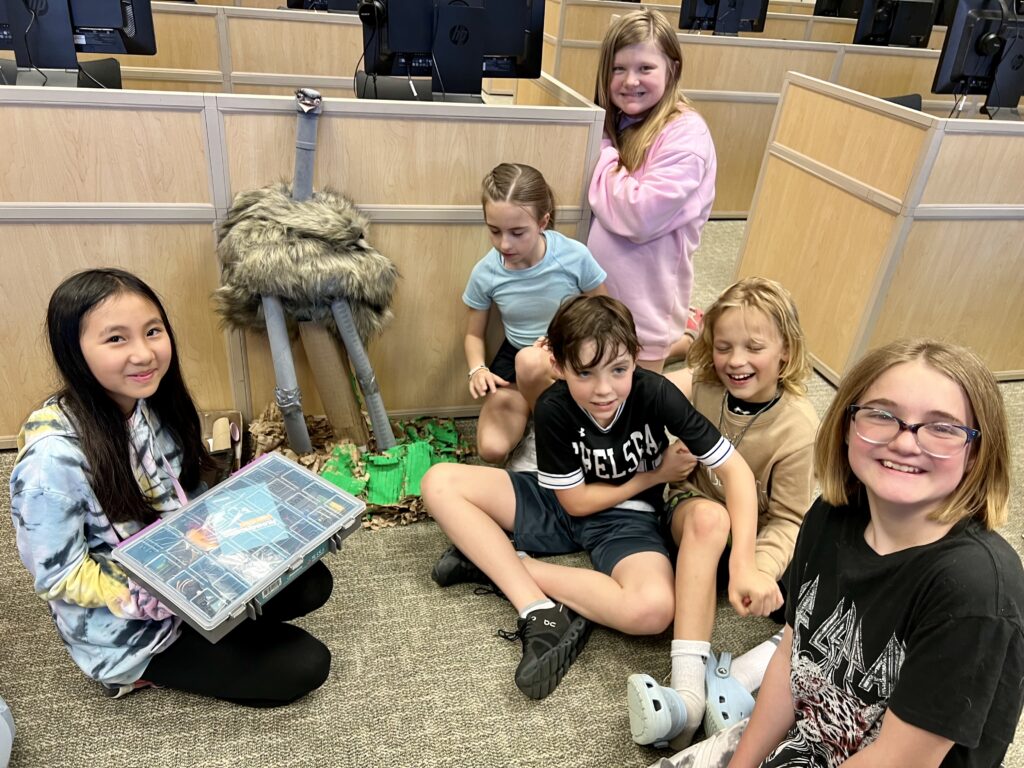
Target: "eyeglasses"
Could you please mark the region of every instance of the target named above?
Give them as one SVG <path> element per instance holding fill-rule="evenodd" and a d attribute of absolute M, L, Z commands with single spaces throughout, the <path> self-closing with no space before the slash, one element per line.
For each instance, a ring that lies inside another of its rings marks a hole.
<path fill-rule="evenodd" d="M 884 445 L 894 440 L 904 430 L 911 432 L 921 450 L 934 458 L 949 458 L 959 453 L 972 441 L 980 437 L 981 431 L 962 425 L 942 422 L 934 422 L 910 424 L 884 410 L 853 404 L 848 407 L 856 434 L 866 442 L 877 445 Z"/>

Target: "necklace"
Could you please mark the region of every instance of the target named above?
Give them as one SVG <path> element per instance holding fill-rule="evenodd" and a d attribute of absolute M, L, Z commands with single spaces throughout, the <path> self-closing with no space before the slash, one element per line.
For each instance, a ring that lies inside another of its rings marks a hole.
<path fill-rule="evenodd" d="M 775 404 L 780 398 L 780 394 L 778 388 L 774 397 L 751 416 L 750 420 L 743 426 L 738 435 L 734 438 L 726 434 L 724 430 L 725 423 L 724 419 L 729 391 L 723 392 L 718 423 L 718 431 L 727 437 L 735 448 L 738 448 L 742 440 L 746 433 L 758 418 L 762 414 Z"/>

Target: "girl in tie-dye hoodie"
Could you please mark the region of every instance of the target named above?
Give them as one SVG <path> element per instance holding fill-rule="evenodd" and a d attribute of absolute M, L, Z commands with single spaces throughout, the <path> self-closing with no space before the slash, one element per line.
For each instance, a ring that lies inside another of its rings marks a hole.
<path fill-rule="evenodd" d="M 273 599 L 259 622 L 248 622 L 215 645 L 205 641 L 110 559 L 112 549 L 122 540 L 188 500 L 184 488 L 200 489 L 200 472 L 213 466 L 202 444 L 198 414 L 181 376 L 172 329 L 156 294 L 133 274 L 108 268 L 77 273 L 64 281 L 52 294 L 47 315 L 48 341 L 65 386 L 29 417 L 19 436 L 19 452 L 11 478 L 11 507 L 19 554 L 33 577 L 36 592 L 49 603 L 59 633 L 74 661 L 115 696 L 152 683 L 257 706 L 273 706 L 293 700 L 322 684 L 329 670 L 330 652 L 307 632 L 282 622 L 320 607 L 330 594 L 332 583 L 326 566 L 313 567 Z"/>

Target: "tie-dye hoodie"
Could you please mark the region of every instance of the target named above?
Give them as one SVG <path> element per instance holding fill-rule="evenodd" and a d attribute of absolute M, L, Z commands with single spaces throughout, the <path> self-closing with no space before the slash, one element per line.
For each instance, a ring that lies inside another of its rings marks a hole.
<path fill-rule="evenodd" d="M 141 529 L 138 523 L 111 524 L 100 507 L 89 481 L 91 474 L 71 420 L 53 399 L 31 415 L 18 437 L 19 451 L 11 478 L 11 508 L 19 555 L 33 577 L 35 592 L 49 603 L 58 631 L 73 659 L 88 676 L 110 687 L 133 683 L 141 677 L 152 655 L 168 647 L 178 637 L 180 620 L 135 582 L 109 557 L 116 543 Z M 180 472 L 181 452 L 169 433 L 141 399 L 130 419 L 130 455 L 137 482 L 156 510 L 166 512 L 180 507 L 167 467 L 176 475 Z"/>

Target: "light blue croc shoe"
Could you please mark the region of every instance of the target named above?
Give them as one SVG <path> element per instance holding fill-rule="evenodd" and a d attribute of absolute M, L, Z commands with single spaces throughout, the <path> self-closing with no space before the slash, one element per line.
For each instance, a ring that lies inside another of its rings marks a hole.
<path fill-rule="evenodd" d="M 684 703 L 678 693 L 674 689 L 659 685 L 651 676 L 644 674 L 631 674 L 627 680 L 627 700 L 632 738 L 637 744 L 665 748 L 671 739 L 682 731 L 686 723 L 686 712 Z"/>
<path fill-rule="evenodd" d="M 754 707 L 754 700 L 750 693 L 734 678 L 730 675 L 732 657 L 730 653 L 724 652 L 717 660 L 713 653 L 709 656 L 706 671 L 706 704 L 704 722 L 705 735 L 709 737 L 749 717 Z"/>

